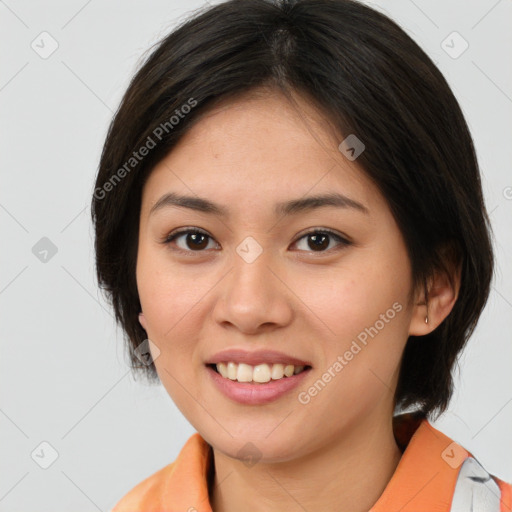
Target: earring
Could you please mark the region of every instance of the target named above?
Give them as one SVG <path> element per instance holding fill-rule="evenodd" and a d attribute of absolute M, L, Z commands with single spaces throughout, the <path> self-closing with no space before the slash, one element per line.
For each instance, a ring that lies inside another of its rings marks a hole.
<path fill-rule="evenodd" d="M 428 324 L 428 289 L 426 277 L 424 282 L 425 292 L 425 303 L 427 312 L 426 313 L 425 320 L 425 324 Z"/>

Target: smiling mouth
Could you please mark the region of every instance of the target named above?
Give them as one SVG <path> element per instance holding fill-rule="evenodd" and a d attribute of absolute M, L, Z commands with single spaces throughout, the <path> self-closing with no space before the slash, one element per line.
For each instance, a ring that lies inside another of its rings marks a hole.
<path fill-rule="evenodd" d="M 251 365 L 243 363 L 237 363 L 230 361 L 225 363 L 207 364 L 206 366 L 210 368 L 224 378 L 241 383 L 260 384 L 264 384 L 268 382 L 289 378 L 309 370 L 313 367 L 308 365 L 302 366 L 287 364 L 269 364 L 265 363 L 257 365 Z"/>

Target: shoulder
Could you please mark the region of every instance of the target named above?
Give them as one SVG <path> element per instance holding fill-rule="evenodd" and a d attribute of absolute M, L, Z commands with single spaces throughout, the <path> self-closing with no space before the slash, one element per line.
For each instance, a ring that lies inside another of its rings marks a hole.
<path fill-rule="evenodd" d="M 211 448 L 205 440 L 196 432 L 185 443 L 174 462 L 163 467 L 142 481 L 130 490 L 114 507 L 110 512 L 133 512 L 137 511 L 152 512 L 167 510 L 188 510 L 191 503 L 208 503 L 207 475 L 211 466 Z"/>
<path fill-rule="evenodd" d="M 450 512 L 456 512 L 470 510 L 478 510 L 484 512 L 512 512 L 512 484 L 507 482 L 488 472 L 473 454 L 467 450 L 463 446 L 444 435 L 427 421 L 426 424 L 427 428 L 438 436 L 441 435 L 446 439 L 443 444 L 450 442 L 442 452 L 442 459 L 457 472 Z"/>
<path fill-rule="evenodd" d="M 501 500 L 501 508 L 500 512 L 512 512 L 512 483 L 508 483 L 493 475 L 491 476 L 497 484 L 500 490 L 501 494 L 500 498 Z"/>
<path fill-rule="evenodd" d="M 512 485 L 487 472 L 475 457 L 461 445 L 436 428 L 424 417 L 419 414 L 409 414 L 394 418 L 394 432 L 397 443 L 403 451 L 402 457 L 392 477 L 378 501 L 370 512 L 388 512 L 393 509 L 405 512 L 416 512 L 420 510 L 436 510 L 446 512 L 466 512 L 471 509 L 481 512 L 512 512 Z M 428 482 L 428 492 L 423 490 Z"/>
<path fill-rule="evenodd" d="M 474 456 L 469 455 L 461 465 L 459 470 L 450 511 L 456 512 L 468 510 L 476 510 L 484 512 L 512 512 L 512 485 L 487 472 Z"/>

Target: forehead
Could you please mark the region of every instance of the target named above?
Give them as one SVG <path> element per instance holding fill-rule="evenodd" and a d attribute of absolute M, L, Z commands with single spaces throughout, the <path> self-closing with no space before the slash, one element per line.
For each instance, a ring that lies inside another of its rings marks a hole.
<path fill-rule="evenodd" d="M 237 99 L 219 102 L 196 121 L 167 156 L 156 165 L 145 185 L 143 196 L 143 207 L 147 210 L 152 207 L 163 193 L 171 191 L 210 198 L 216 202 L 241 206 L 266 202 L 272 203 L 308 195 L 336 192 L 349 196 L 361 203 L 372 204 L 382 200 L 378 191 L 356 161 L 350 161 L 339 151 L 338 146 L 342 139 L 322 113 L 317 110 L 303 97 L 295 95 L 296 107 L 281 94 L 257 91 Z"/>

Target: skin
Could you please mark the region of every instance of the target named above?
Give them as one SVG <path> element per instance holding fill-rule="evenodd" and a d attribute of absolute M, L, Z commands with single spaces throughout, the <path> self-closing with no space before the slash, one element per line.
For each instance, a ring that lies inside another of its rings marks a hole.
<path fill-rule="evenodd" d="M 444 275 L 435 275 L 430 282 L 427 325 L 424 320 L 427 312 L 422 292 L 413 290 L 411 268 L 404 241 L 383 196 L 357 165 L 337 150 L 341 139 L 304 97 L 294 94 L 301 113 L 279 94 L 263 91 L 219 104 L 192 127 L 172 152 L 155 167 L 143 189 L 136 275 L 142 310 L 139 320 L 160 353 L 154 361 L 161 381 L 183 415 L 213 448 L 215 475 L 210 501 L 214 512 L 243 511 L 250 502 L 252 511 L 368 511 L 385 489 L 401 457 L 392 432 L 393 399 L 402 353 L 409 334 L 422 335 L 434 329 L 450 313 L 458 293 Z M 310 362 L 313 368 L 301 387 L 268 404 L 252 406 L 232 402 L 211 384 L 204 362 L 212 355 L 225 348 L 259 349 L 269 347 Z M 307 390 L 349 347 L 358 334 L 375 323 L 396 302 L 403 307 L 308 404 L 299 403 L 297 392 Z M 274 203 L 332 191 L 339 192 L 363 204 L 369 212 L 328 206 L 286 217 L 276 217 L 273 212 Z M 163 194 L 172 192 L 203 197 L 230 209 L 228 218 L 177 207 L 162 208 L 150 215 L 150 209 Z M 168 245 L 161 243 L 171 231 L 188 227 L 199 228 L 209 234 L 200 250 L 185 234 Z M 353 242 L 347 246 L 330 237 L 319 251 L 305 234 L 315 228 L 331 229 Z M 249 235 L 264 249 L 261 255 L 250 265 L 236 253 L 236 247 Z M 250 467 L 236 455 L 250 441 L 261 452 L 261 459 Z"/>

